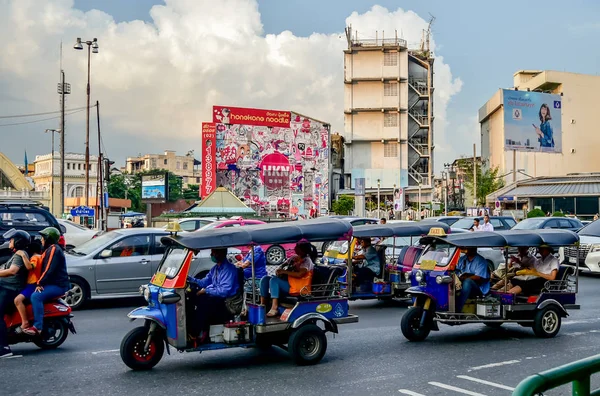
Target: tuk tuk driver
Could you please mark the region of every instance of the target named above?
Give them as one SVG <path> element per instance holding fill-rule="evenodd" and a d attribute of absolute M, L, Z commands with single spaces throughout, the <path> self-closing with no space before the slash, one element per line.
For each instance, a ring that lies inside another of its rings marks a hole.
<path fill-rule="evenodd" d="M 238 270 L 227 258 L 227 248 L 211 249 L 211 259 L 215 264 L 205 278 L 199 279 L 189 277 L 187 282 L 196 284 L 200 289 L 197 293 L 196 306 L 196 318 L 195 328 L 199 333 L 200 343 L 206 341 L 211 324 L 220 322 L 224 323 L 229 315 L 225 302 L 227 298 L 235 296 L 237 294 L 239 286 L 238 277 Z"/>
<path fill-rule="evenodd" d="M 461 312 L 468 298 L 480 297 L 486 295 L 490 289 L 490 276 L 487 261 L 478 253 L 476 248 L 470 247 L 464 255 L 460 259 L 457 266 L 457 274 L 462 284 L 462 288 L 456 299 L 456 312 Z"/>
<path fill-rule="evenodd" d="M 359 286 L 364 284 L 373 282 L 374 278 L 380 274 L 381 264 L 376 250 L 372 245 L 370 238 L 361 238 L 360 242 L 363 252 L 353 257 L 353 262 L 357 267 L 354 273 L 356 274 L 357 282 Z"/>

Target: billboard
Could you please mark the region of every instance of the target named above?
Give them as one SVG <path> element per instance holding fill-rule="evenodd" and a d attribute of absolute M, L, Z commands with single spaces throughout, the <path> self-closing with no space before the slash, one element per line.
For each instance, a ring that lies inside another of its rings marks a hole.
<path fill-rule="evenodd" d="M 562 126 L 561 119 L 562 99 L 559 95 L 525 91 L 503 90 L 505 150 L 534 151 L 552 153 L 562 153 Z"/>
<path fill-rule="evenodd" d="M 241 125 L 262 126 L 288 128 L 290 128 L 291 116 L 290 111 L 268 110 L 249 108 L 243 108 L 224 106 L 213 106 L 213 122 L 216 123 Z"/>
<path fill-rule="evenodd" d="M 168 174 L 162 173 L 164 174 L 150 175 L 146 175 L 142 176 L 142 189 L 141 196 L 142 200 L 150 203 L 153 202 L 165 202 L 168 198 Z"/>
<path fill-rule="evenodd" d="M 204 198 L 212 193 L 216 188 L 216 125 L 213 123 L 202 123 L 202 181 L 200 191 L 200 197 Z"/>

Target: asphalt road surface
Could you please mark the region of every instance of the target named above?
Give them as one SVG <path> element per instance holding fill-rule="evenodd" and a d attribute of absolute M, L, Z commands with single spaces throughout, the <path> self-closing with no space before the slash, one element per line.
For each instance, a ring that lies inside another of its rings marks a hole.
<path fill-rule="evenodd" d="M 528 375 L 579 359 L 600 353 L 600 279 L 587 276 L 581 279 L 579 299 L 582 308 L 563 320 L 563 326 L 557 338 L 548 340 L 535 338 L 531 330 L 513 324 L 495 330 L 481 325 L 451 327 L 440 325 L 440 332 L 433 332 L 424 343 L 411 343 L 405 340 L 399 329 L 400 318 L 407 307 L 401 303 L 369 301 L 351 303 L 351 310 L 361 318 L 359 323 L 341 326 L 339 336 L 330 336 L 327 354 L 319 365 L 308 367 L 295 367 L 285 351 L 275 348 L 265 352 L 243 349 L 181 354 L 173 350 L 151 372 L 132 372 L 121 361 L 118 350 L 122 338 L 131 328 L 140 324 L 127 320 L 126 313 L 144 302 L 138 299 L 93 301 L 85 310 L 75 312 L 74 322 L 79 334 L 71 335 L 57 351 L 41 351 L 33 345 L 21 344 L 12 347 L 17 357 L 0 362 L 0 395 L 144 395 L 163 394 L 254 395 L 286 394 L 295 395 L 439 395 L 510 395 L 513 388 Z M 550 395 L 570 395 L 570 388 L 564 387 L 545 394 Z M 593 378 L 592 385 L 600 386 Z"/>

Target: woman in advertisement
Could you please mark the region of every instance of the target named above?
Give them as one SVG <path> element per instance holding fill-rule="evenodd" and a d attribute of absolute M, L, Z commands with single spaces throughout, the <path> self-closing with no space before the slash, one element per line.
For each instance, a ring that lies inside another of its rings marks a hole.
<path fill-rule="evenodd" d="M 544 103 L 541 106 L 539 112 L 540 126 L 539 128 L 532 124 L 538 136 L 538 141 L 540 144 L 540 148 L 543 152 L 548 149 L 553 149 L 555 145 L 553 137 L 553 130 L 551 125 L 549 121 L 552 119 L 548 105 Z"/>

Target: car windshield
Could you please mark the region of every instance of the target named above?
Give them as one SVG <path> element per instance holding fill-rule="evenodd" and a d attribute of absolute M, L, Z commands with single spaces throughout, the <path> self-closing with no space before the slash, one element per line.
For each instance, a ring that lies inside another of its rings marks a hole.
<path fill-rule="evenodd" d="M 348 251 L 348 241 L 346 240 L 342 240 L 340 241 L 336 241 L 330 244 L 327 250 L 329 252 L 336 251 L 341 254 L 346 254 Z"/>
<path fill-rule="evenodd" d="M 527 219 L 523 220 L 513 227 L 512 229 L 517 230 L 521 229 L 522 230 L 530 230 L 537 229 L 541 228 L 541 225 L 547 220 L 543 218 L 529 218 L 531 219 Z"/>
<path fill-rule="evenodd" d="M 579 235 L 600 237 L 600 221 L 594 221 L 583 228 L 579 231 Z"/>
<path fill-rule="evenodd" d="M 409 237 L 388 237 L 383 239 L 380 243 L 380 245 L 383 245 L 391 247 L 391 246 L 395 246 L 396 248 L 400 248 L 411 245 L 411 238 Z M 420 237 L 416 236 L 412 238 L 414 244 L 415 240 L 417 243 Z"/>
<path fill-rule="evenodd" d="M 75 228 L 79 230 L 85 231 L 89 231 L 89 229 L 84 227 L 79 224 L 74 223 L 74 222 L 67 221 L 62 223 L 60 223 L 66 226 L 70 226 Z"/>
<path fill-rule="evenodd" d="M 106 246 L 116 239 L 122 235 L 116 232 L 109 232 L 96 238 L 90 240 L 86 242 L 74 249 L 68 252 L 70 254 L 80 256 L 86 256 L 92 253 L 101 248 Z"/>
<path fill-rule="evenodd" d="M 448 265 L 450 257 L 452 256 L 457 248 L 456 246 L 445 243 L 439 243 L 427 246 L 424 251 L 419 260 L 419 264 L 423 265 L 427 262 L 435 262 L 435 266 L 444 266 Z"/>
<path fill-rule="evenodd" d="M 197 230 L 197 231 L 201 231 L 216 228 L 219 224 L 220 226 L 221 222 L 214 222 L 205 225 Z"/>
<path fill-rule="evenodd" d="M 464 218 L 457 221 L 453 224 L 452 225 L 453 228 L 468 229 L 472 227 L 473 225 L 474 218 L 472 217 L 467 217 L 469 218 Z"/>
<path fill-rule="evenodd" d="M 168 249 L 166 253 L 163 257 L 160 265 L 159 266 L 158 272 L 165 274 L 169 278 L 174 278 L 178 274 L 180 269 L 184 262 L 188 252 L 188 250 L 183 248 L 179 246 L 173 247 L 173 246 Z"/>

